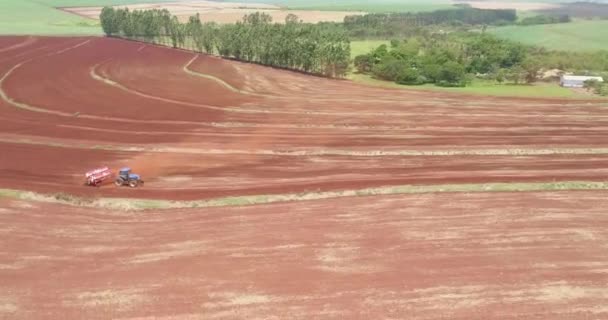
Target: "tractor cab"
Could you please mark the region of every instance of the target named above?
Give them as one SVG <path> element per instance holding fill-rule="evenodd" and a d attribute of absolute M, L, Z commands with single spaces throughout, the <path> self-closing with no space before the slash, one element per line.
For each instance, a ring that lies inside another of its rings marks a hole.
<path fill-rule="evenodd" d="M 118 176 L 115 182 L 117 186 L 129 185 L 131 187 L 137 187 L 140 183 L 144 183 L 143 182 L 138 174 L 132 174 L 131 172 L 131 168 L 125 167 L 121 169 L 120 168 Z"/>
<path fill-rule="evenodd" d="M 120 177 L 126 180 L 136 179 L 137 180 L 139 179 L 139 175 L 135 174 L 131 174 L 131 168 L 126 167 L 119 170 L 119 177 Z"/>

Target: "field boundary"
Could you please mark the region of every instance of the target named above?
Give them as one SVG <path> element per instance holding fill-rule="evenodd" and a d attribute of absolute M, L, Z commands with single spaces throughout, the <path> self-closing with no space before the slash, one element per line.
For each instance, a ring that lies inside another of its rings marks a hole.
<path fill-rule="evenodd" d="M 506 148 L 502 149 L 496 148 L 483 149 L 425 150 L 406 149 L 398 150 L 359 150 L 337 149 L 312 149 L 304 150 L 300 149 L 288 150 L 258 149 L 216 149 L 179 147 L 132 145 L 89 144 L 76 142 L 69 144 L 63 142 L 41 141 L 15 136 L 0 136 L 0 143 L 36 145 L 70 149 L 97 150 L 129 152 L 168 153 L 197 154 L 257 155 L 284 156 L 300 157 L 305 156 L 346 156 L 369 157 L 416 157 L 427 156 L 432 157 L 467 156 L 534 156 L 557 155 L 608 155 L 608 148 Z"/>
<path fill-rule="evenodd" d="M 48 203 L 54 203 L 72 206 L 128 211 L 179 209 L 221 207 L 232 207 L 318 200 L 352 197 L 409 194 L 449 193 L 478 193 L 501 192 L 532 192 L 608 190 L 608 182 L 580 181 L 560 181 L 562 182 L 528 183 L 502 183 L 468 184 L 418 185 L 406 185 L 336 191 L 295 193 L 224 197 L 205 200 L 199 200 L 185 201 L 119 198 L 89 198 L 79 197 L 64 193 L 48 194 L 43 194 L 30 191 L 10 189 L 0 189 L 0 197 L 29 201 Z"/>

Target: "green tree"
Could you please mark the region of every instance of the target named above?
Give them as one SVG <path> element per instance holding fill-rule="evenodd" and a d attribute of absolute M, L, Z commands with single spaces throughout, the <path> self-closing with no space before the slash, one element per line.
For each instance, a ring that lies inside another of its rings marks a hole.
<path fill-rule="evenodd" d="M 454 61 L 449 61 L 443 65 L 439 73 L 438 85 L 447 87 L 462 86 L 466 86 L 466 75 L 464 66 Z"/>
<path fill-rule="evenodd" d="M 380 79 L 392 81 L 396 81 L 403 73 L 405 69 L 411 68 L 406 61 L 401 60 L 394 58 L 390 58 L 384 60 L 378 64 L 373 67 L 372 72 L 375 77 Z"/>
<path fill-rule="evenodd" d="M 201 52 L 203 51 L 204 43 L 204 37 L 203 26 L 200 20 L 200 16 L 198 13 L 194 16 L 191 16 L 186 26 L 186 34 L 191 37 L 196 50 L 196 51 Z"/>
<path fill-rule="evenodd" d="M 515 84 L 519 84 L 521 82 L 525 79 L 526 71 L 519 65 L 513 66 L 515 67 L 510 68 L 505 78 Z"/>
<path fill-rule="evenodd" d="M 181 40 L 183 36 L 182 34 L 181 25 L 176 16 L 172 16 L 170 21 L 168 25 L 168 30 L 171 41 L 171 43 L 173 48 L 177 48 L 180 44 Z"/>
<path fill-rule="evenodd" d="M 524 78 L 526 82 L 526 83 L 530 84 L 535 82 L 539 79 L 542 64 L 541 62 L 535 59 L 528 59 L 522 63 L 522 67 L 525 73 Z"/>
<path fill-rule="evenodd" d="M 602 85 L 601 84 L 598 80 L 594 79 L 591 79 L 584 81 L 583 87 L 589 91 L 593 90 L 596 91 L 597 91 L 598 87 Z"/>
<path fill-rule="evenodd" d="M 285 24 L 296 24 L 301 22 L 300 18 L 296 15 L 292 13 L 289 13 L 285 18 Z"/>
<path fill-rule="evenodd" d="M 203 48 L 206 53 L 213 53 L 213 49 L 215 45 L 216 41 L 217 25 L 213 22 L 208 22 L 203 24 L 202 29 L 202 44 Z"/>
<path fill-rule="evenodd" d="M 417 85 L 424 84 L 426 79 L 425 77 L 421 76 L 419 72 L 416 69 L 412 68 L 404 68 L 401 73 L 401 74 L 397 76 L 396 81 L 399 84 L 413 85 Z"/>
<path fill-rule="evenodd" d="M 354 58 L 354 65 L 358 73 L 370 73 L 374 64 L 374 60 L 371 54 L 363 54 L 365 55 L 360 55 Z"/>
<path fill-rule="evenodd" d="M 501 84 L 506 80 L 507 76 L 507 71 L 504 69 L 500 69 L 495 72 L 494 77 L 495 81 Z"/>
<path fill-rule="evenodd" d="M 120 29 L 119 21 L 117 20 L 116 11 L 113 7 L 107 6 L 102 9 L 100 16 L 100 21 L 103 31 L 107 36 L 111 36 L 115 35 L 119 33 Z"/>
<path fill-rule="evenodd" d="M 608 84 L 604 83 L 602 83 L 596 88 L 595 93 L 602 96 L 608 96 Z"/>
<path fill-rule="evenodd" d="M 429 82 L 435 83 L 439 81 L 440 81 L 441 66 L 440 65 L 433 62 L 427 62 L 422 64 L 422 68 L 424 76 L 426 77 Z"/>

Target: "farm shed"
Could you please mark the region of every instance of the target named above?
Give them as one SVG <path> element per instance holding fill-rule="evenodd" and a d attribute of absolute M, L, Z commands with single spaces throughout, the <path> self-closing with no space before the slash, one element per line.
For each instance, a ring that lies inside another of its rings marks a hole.
<path fill-rule="evenodd" d="M 603 78 L 601 77 L 585 76 L 563 75 L 562 74 L 560 81 L 560 85 L 563 87 L 577 88 L 581 88 L 584 87 L 584 82 L 588 80 L 596 80 L 599 82 L 603 82 Z"/>

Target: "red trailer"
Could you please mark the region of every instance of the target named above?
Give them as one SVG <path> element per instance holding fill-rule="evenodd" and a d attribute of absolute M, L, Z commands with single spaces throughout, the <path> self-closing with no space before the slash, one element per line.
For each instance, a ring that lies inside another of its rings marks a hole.
<path fill-rule="evenodd" d="M 89 186 L 98 186 L 105 180 L 111 177 L 113 175 L 112 174 L 111 170 L 107 167 L 102 167 L 88 172 L 85 174 L 86 180 L 85 184 Z"/>

